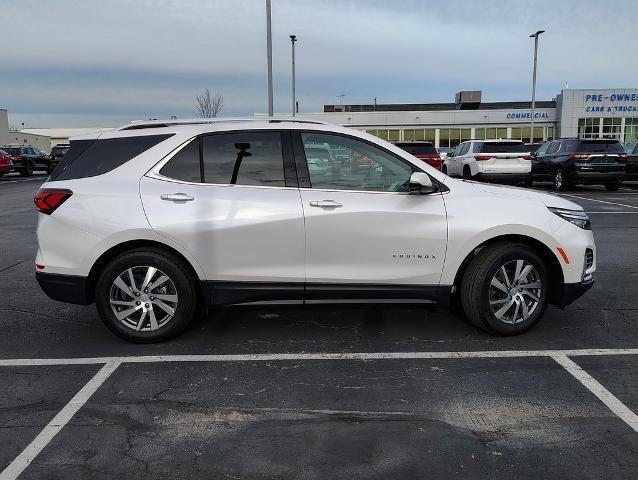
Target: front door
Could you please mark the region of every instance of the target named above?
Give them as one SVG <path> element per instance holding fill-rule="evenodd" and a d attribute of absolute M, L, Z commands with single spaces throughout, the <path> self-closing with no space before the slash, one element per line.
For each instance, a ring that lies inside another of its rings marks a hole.
<path fill-rule="evenodd" d="M 164 164 L 141 180 L 140 189 L 143 205 L 152 228 L 180 245 L 195 257 L 205 273 L 212 303 L 238 303 L 282 299 L 303 299 L 304 276 L 304 221 L 297 182 L 290 184 L 289 175 L 285 175 L 283 150 L 290 147 L 289 134 L 275 131 L 221 132 L 193 139 Z"/>
<path fill-rule="evenodd" d="M 357 138 L 322 132 L 304 132 L 295 137 L 295 155 L 300 176 L 301 196 L 305 219 L 306 243 L 306 297 L 307 301 L 338 298 L 352 300 L 360 298 L 396 299 L 407 298 L 433 299 L 439 283 L 446 250 L 447 234 L 446 213 L 441 193 L 426 195 L 412 195 L 408 193 L 410 174 L 418 168 L 373 144 Z"/>

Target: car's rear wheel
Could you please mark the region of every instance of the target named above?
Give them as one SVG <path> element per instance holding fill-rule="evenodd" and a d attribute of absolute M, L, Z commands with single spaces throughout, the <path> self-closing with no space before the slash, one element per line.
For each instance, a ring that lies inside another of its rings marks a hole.
<path fill-rule="evenodd" d="M 560 168 L 555 171 L 554 176 L 553 182 L 554 184 L 554 188 L 558 191 L 567 191 L 569 188 L 569 182 L 567 177 L 564 171 Z"/>
<path fill-rule="evenodd" d="M 20 175 L 23 176 L 28 177 L 33 175 L 33 165 L 30 163 L 26 163 L 24 167 L 18 170 Z"/>
<path fill-rule="evenodd" d="M 616 183 L 606 184 L 604 185 L 607 191 L 618 191 L 621 185 L 620 181 Z"/>
<path fill-rule="evenodd" d="M 135 249 L 117 257 L 108 264 L 98 279 L 95 291 L 95 298 L 98 311 L 106 326 L 117 335 L 130 341 L 144 343 L 160 341 L 175 336 L 185 329 L 195 315 L 197 304 L 197 289 L 195 281 L 188 268 L 178 259 L 163 249 Z"/>
<path fill-rule="evenodd" d="M 484 248 L 472 259 L 463 277 L 461 285 L 461 301 L 465 314 L 473 325 L 486 331 L 500 335 L 514 335 L 526 331 L 539 321 L 547 306 L 548 292 L 548 283 L 547 270 L 544 262 L 532 249 L 525 245 L 513 243 L 497 243 Z"/>
<path fill-rule="evenodd" d="M 472 176 L 470 168 L 468 165 L 465 165 L 463 169 L 463 178 L 468 180 L 472 179 Z"/>

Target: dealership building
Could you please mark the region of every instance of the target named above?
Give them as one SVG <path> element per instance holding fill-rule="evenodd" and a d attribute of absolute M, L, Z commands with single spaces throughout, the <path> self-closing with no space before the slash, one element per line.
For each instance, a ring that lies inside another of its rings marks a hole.
<path fill-rule="evenodd" d="M 551 101 L 540 100 L 535 102 L 534 123 L 534 136 L 531 135 L 531 101 L 503 102 L 482 102 L 480 91 L 458 92 L 453 103 L 325 105 L 322 113 L 298 114 L 299 118 L 340 124 L 363 130 L 390 141 L 428 140 L 438 147 L 453 147 L 463 141 L 473 139 L 518 139 L 525 142 L 549 140 L 555 138 L 614 138 L 626 143 L 638 138 L 638 89 L 617 88 L 605 89 L 569 89 L 565 88 Z M 290 114 L 280 114 L 286 118 Z"/>

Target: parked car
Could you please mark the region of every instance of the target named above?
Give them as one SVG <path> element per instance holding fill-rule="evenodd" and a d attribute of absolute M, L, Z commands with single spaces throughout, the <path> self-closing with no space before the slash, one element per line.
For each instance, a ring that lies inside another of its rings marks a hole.
<path fill-rule="evenodd" d="M 6 152 L 0 149 L 0 176 L 12 172 L 14 168 L 12 157 Z"/>
<path fill-rule="evenodd" d="M 453 149 L 449 147 L 437 147 L 436 149 L 439 154 L 440 157 L 442 162 L 446 159 L 449 153 L 453 151 Z"/>
<path fill-rule="evenodd" d="M 472 140 L 461 143 L 457 146 L 454 153 L 449 154 L 442 167 L 443 172 L 452 176 L 461 176 L 466 179 L 470 179 L 482 181 L 496 181 L 506 183 L 525 184 L 528 180 L 531 169 L 531 157 L 529 149 L 519 140 Z"/>
<path fill-rule="evenodd" d="M 626 172 L 628 156 L 620 142 L 612 139 L 559 139 L 544 143 L 537 151 L 532 154 L 533 158 L 531 181 L 548 180 L 553 181 L 555 189 L 561 191 L 568 190 L 572 185 L 581 184 L 603 184 L 607 190 L 612 191 L 618 190 Z"/>
<path fill-rule="evenodd" d="M 441 168 L 441 157 L 434 144 L 428 141 L 410 141 L 408 142 L 395 142 L 394 144 L 419 159 L 424 161 L 435 169 L 440 170 Z"/>
<path fill-rule="evenodd" d="M 626 167 L 626 171 L 625 180 L 634 181 L 638 181 L 638 141 L 634 141 L 626 145 L 625 149 L 628 155 Z"/>
<path fill-rule="evenodd" d="M 288 120 L 220 121 L 213 123 L 179 121 L 135 123 L 112 132 L 84 136 L 70 142 L 70 150 L 33 199 L 38 210 L 36 279 L 52 299 L 79 304 L 95 303 L 103 322 L 120 337 L 139 342 L 157 341 L 177 334 L 188 325 L 201 303 L 218 305 L 281 301 L 311 304 L 329 302 L 460 302 L 469 320 L 478 327 L 500 335 L 520 334 L 538 322 L 549 303 L 562 308 L 591 287 L 594 278 L 596 251 L 588 217 L 581 207 L 561 197 L 526 190 L 459 181 L 449 177 L 392 144 L 361 131 L 333 125 Z M 359 154 L 372 162 L 365 170 L 354 163 L 329 175 L 318 175 L 309 168 L 307 148 L 318 144 Z"/>
<path fill-rule="evenodd" d="M 70 145 L 68 144 L 59 144 L 52 147 L 50 155 L 50 160 L 48 172 L 50 174 L 69 149 Z"/>
<path fill-rule="evenodd" d="M 10 155 L 14 164 L 16 170 L 23 176 L 31 176 L 35 170 L 48 170 L 49 166 L 49 160 L 47 155 L 31 146 L 13 145 L 8 145 L 0 148 Z"/>

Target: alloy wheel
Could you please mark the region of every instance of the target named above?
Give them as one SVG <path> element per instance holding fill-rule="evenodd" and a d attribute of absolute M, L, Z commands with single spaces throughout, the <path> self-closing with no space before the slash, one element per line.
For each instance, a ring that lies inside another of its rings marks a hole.
<path fill-rule="evenodd" d="M 177 290 L 173 281 L 163 271 L 151 266 L 137 266 L 129 268 L 118 275 L 113 282 L 110 289 L 109 300 L 111 308 L 117 320 L 127 327 L 137 331 L 154 331 L 166 325 L 174 317 L 178 302 Z"/>
<path fill-rule="evenodd" d="M 489 305 L 495 317 L 502 322 L 509 324 L 517 324 L 528 319 L 540 305 L 543 286 L 539 272 L 534 265 L 522 259 L 518 259 L 507 262 L 498 269 L 492 278 L 489 289 Z"/>
<path fill-rule="evenodd" d="M 559 170 L 559 171 L 556 172 L 554 181 L 556 190 L 560 190 L 563 186 L 564 181 L 563 176 L 563 172 Z"/>

